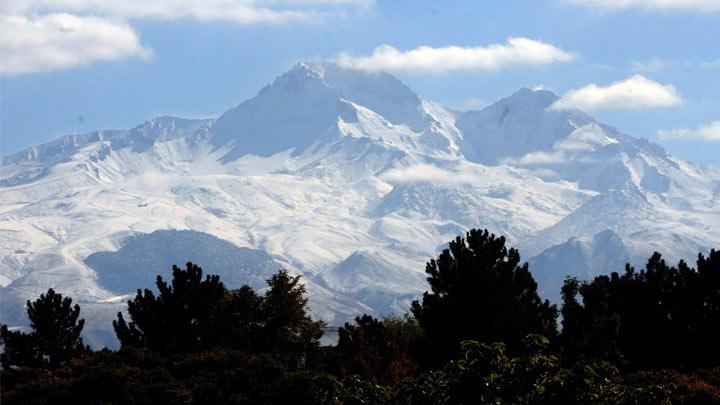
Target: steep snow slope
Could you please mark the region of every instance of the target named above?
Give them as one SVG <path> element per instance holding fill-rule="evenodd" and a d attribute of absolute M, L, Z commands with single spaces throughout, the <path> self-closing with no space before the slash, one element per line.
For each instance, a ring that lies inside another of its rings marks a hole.
<path fill-rule="evenodd" d="M 453 238 L 471 227 L 482 227 L 506 236 L 536 268 L 542 290 L 552 296 L 566 274 L 587 277 L 647 258 L 655 249 L 665 253 L 670 260 L 693 257 L 720 242 L 720 170 L 677 160 L 656 144 L 621 133 L 578 111 L 549 111 L 557 96 L 545 91 L 521 90 L 482 111 L 456 112 L 422 99 L 389 74 L 346 70 L 330 64 L 303 63 L 288 71 L 254 97 L 216 119 L 157 118 L 131 129 L 70 136 L 3 157 L 0 177 L 0 296 L 3 322 L 23 324 L 22 303 L 51 287 L 78 300 L 88 321 L 88 334 L 95 344 L 111 344 L 110 319 L 123 308 L 124 294 L 167 270 L 168 260 L 183 262 L 180 251 L 194 247 L 192 256 L 236 282 L 259 283 L 276 264 L 304 277 L 315 315 L 335 325 L 363 312 L 403 311 L 425 288 L 424 263 Z M 117 274 L 120 255 L 141 260 L 148 248 L 156 251 L 158 257 L 127 280 Z M 258 266 L 236 272 L 219 262 L 248 259 Z M 195 244 L 181 236 L 204 234 Z"/>
<path fill-rule="evenodd" d="M 563 111 L 548 111 L 548 107 L 560 98 L 551 92 L 543 90 L 535 91 L 524 88 L 480 111 L 468 111 L 458 117 L 457 126 L 464 134 L 470 149 L 465 154 L 468 159 L 487 164 L 496 164 L 507 158 L 518 157 L 530 152 L 543 151 L 550 149 L 554 143 L 563 139 L 576 127 L 595 122 L 592 118 L 577 110 Z"/>
<path fill-rule="evenodd" d="M 233 149 L 224 157 L 224 161 L 231 161 L 246 154 L 265 156 L 291 149 L 296 155 L 318 141 L 336 138 L 338 122 L 357 122 L 365 111 L 358 111 L 358 105 L 385 118 L 377 123 L 381 126 L 400 125 L 416 132 L 422 132 L 430 127 L 431 119 L 423 110 L 421 100 L 409 88 L 387 73 L 380 72 L 376 73 L 346 70 L 334 65 L 323 65 L 315 63 L 303 63 L 278 78 L 273 84 L 262 89 L 258 95 L 222 115 L 213 127 L 213 144 L 217 146 L 233 145 Z"/>

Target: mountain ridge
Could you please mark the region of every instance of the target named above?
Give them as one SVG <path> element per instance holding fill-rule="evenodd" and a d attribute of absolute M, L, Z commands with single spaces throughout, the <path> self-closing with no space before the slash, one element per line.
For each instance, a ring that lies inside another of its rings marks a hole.
<path fill-rule="evenodd" d="M 630 261 L 644 261 L 655 249 L 666 253 L 669 260 L 690 259 L 720 239 L 720 170 L 675 159 L 657 144 L 622 133 L 578 110 L 560 111 L 548 109 L 558 97 L 549 91 L 522 89 L 482 110 L 459 112 L 423 99 L 390 74 L 343 69 L 331 64 L 301 63 L 250 98 L 216 119 L 155 118 L 128 130 L 104 130 L 65 137 L 2 157 L 0 180 L 0 278 L 3 294 L 3 319 L 16 320 L 21 303 L 50 287 L 75 298 L 91 313 L 90 327 L 101 336 L 123 299 L 105 285 L 85 259 L 96 253 L 121 251 L 136 236 L 163 230 L 200 232 L 236 246 L 264 253 L 280 266 L 305 277 L 315 316 L 337 324 L 363 312 L 401 311 L 425 289 L 423 265 L 457 235 L 471 228 L 487 228 L 506 237 L 532 263 L 542 263 L 542 277 L 555 283 L 553 274 L 595 275 L 597 268 L 587 269 L 589 257 L 604 257 L 620 250 Z M 575 270 L 554 259 L 569 251 L 581 262 Z"/>

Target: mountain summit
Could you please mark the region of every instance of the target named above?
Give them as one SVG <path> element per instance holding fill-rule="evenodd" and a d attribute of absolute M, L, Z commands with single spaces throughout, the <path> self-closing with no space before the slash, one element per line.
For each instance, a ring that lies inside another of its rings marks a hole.
<path fill-rule="evenodd" d="M 565 138 L 577 128 L 595 122 L 592 118 L 577 110 L 565 111 L 554 111 L 549 109 L 559 97 L 550 91 L 544 90 L 535 91 L 524 88 L 480 111 L 469 111 L 458 117 L 457 126 L 463 132 L 473 151 L 472 156 L 474 160 L 482 163 L 495 164 L 508 157 L 519 157 L 530 152 L 550 150 L 555 143 Z"/>
<path fill-rule="evenodd" d="M 664 252 L 669 260 L 690 259 L 720 241 L 720 170 L 671 157 L 657 144 L 625 134 L 577 110 L 561 111 L 549 108 L 558 97 L 549 91 L 522 89 L 480 111 L 459 112 L 423 99 L 389 73 L 345 69 L 331 63 L 300 63 L 248 100 L 215 119 L 155 118 L 128 130 L 101 130 L 87 134 L 69 136 L 2 157 L 0 179 L 0 306 L 3 323 L 22 325 L 23 303 L 51 287 L 81 303 L 89 337 L 97 345 L 114 344 L 108 331 L 113 315 L 124 306 L 126 291 L 148 285 L 128 285 L 124 272 L 140 283 L 168 270 L 179 257 L 201 264 L 208 274 L 225 274 L 233 284 L 256 283 L 277 267 L 305 276 L 314 315 L 336 325 L 362 313 L 401 311 L 425 289 L 423 264 L 454 238 L 473 226 L 504 235 L 542 275 L 541 290 L 548 291 L 568 274 L 582 277 L 602 271 L 618 271 L 616 256 L 639 265 L 654 251 Z M 248 260 L 261 266 L 257 268 L 237 264 Z M 572 266 L 562 260 L 576 258 Z M 134 259 L 126 263 L 118 255 Z"/>
<path fill-rule="evenodd" d="M 274 83 L 262 89 L 259 94 L 222 115 L 213 127 L 213 141 L 217 147 L 231 143 L 235 146 L 225 160 L 233 160 L 247 153 L 264 156 L 291 149 L 299 154 L 322 137 L 337 132 L 338 119 L 351 122 L 357 121 L 356 104 L 373 111 L 393 124 L 406 125 L 411 129 L 419 132 L 429 127 L 430 120 L 422 110 L 421 101 L 416 94 L 392 75 L 382 72 L 368 72 L 344 69 L 334 64 L 313 62 L 297 64 L 293 69 L 277 78 Z"/>

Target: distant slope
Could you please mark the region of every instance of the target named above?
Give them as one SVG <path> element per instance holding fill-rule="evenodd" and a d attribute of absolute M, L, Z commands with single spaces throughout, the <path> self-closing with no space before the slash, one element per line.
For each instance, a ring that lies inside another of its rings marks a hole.
<path fill-rule="evenodd" d="M 623 273 L 626 263 L 640 267 L 649 257 L 635 257 L 632 252 L 614 232 L 608 230 L 599 233 L 589 238 L 572 238 L 565 242 L 554 246 L 547 249 L 540 254 L 529 259 L 528 263 L 533 274 L 540 287 L 539 292 L 542 296 L 556 302 L 560 302 L 561 298 L 560 291 L 565 279 L 571 275 L 581 280 L 590 280 L 599 275 L 611 272 Z"/>
<path fill-rule="evenodd" d="M 97 272 L 100 285 L 118 294 L 132 294 L 138 289 L 149 288 L 154 289 L 157 275 L 162 276 L 166 281 L 171 279 L 173 265 L 183 268 L 188 261 L 198 264 L 202 267 L 205 275 L 219 275 L 226 286 L 232 289 L 247 284 L 258 290 L 266 287 L 265 280 L 282 268 L 265 251 L 240 247 L 211 235 L 205 233 L 187 230 L 159 230 L 148 234 L 140 234 L 127 239 L 120 250 L 113 252 L 97 252 L 90 255 L 85 259 L 86 263 Z"/>

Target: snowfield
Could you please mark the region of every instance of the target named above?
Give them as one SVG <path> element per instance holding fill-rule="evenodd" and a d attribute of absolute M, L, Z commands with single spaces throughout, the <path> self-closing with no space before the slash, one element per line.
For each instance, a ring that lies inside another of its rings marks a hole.
<path fill-rule="evenodd" d="M 582 112 L 547 110 L 557 98 L 552 92 L 523 89 L 481 111 L 458 112 L 420 98 L 392 75 L 342 69 L 332 64 L 301 63 L 248 100 L 216 119 L 196 120 L 169 117 L 155 118 L 134 128 L 68 136 L 3 157 L 0 178 L 0 272 L 2 323 L 24 325 L 24 302 L 52 287 L 80 303 L 87 321 L 86 335 L 95 346 L 114 345 L 111 321 L 132 291 L 161 273 L 168 274 L 171 265 L 195 260 L 209 273 L 222 274 L 233 288 L 244 282 L 258 286 L 279 267 L 304 276 L 315 316 L 336 325 L 359 314 L 401 312 L 425 289 L 424 264 L 450 240 L 476 226 L 505 236 L 529 263 L 546 297 L 556 299 L 563 279 L 568 274 L 586 278 L 609 271 L 622 271 L 625 261 L 639 266 L 656 250 L 672 261 L 695 259 L 697 253 L 720 247 L 720 170 L 672 158 L 657 144 L 633 137 L 598 122 Z"/>

